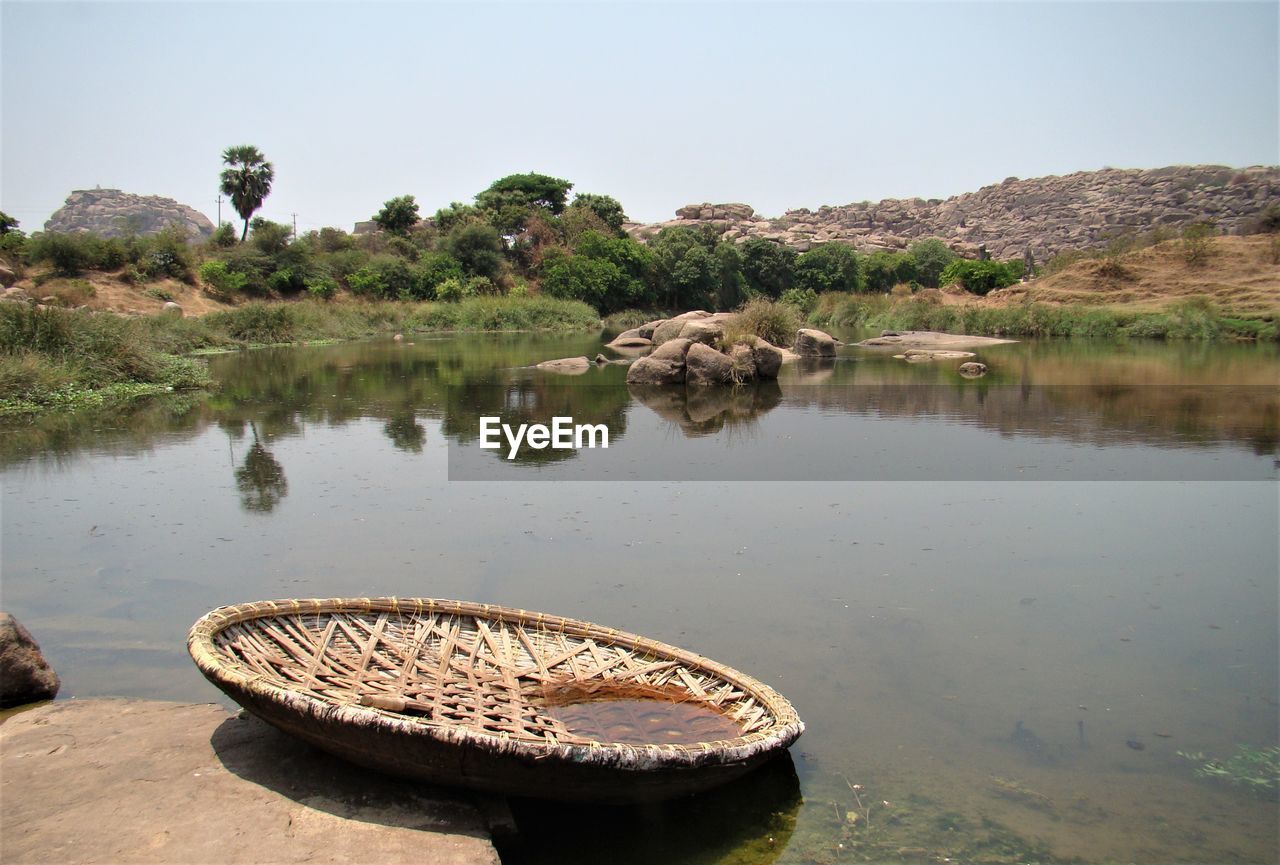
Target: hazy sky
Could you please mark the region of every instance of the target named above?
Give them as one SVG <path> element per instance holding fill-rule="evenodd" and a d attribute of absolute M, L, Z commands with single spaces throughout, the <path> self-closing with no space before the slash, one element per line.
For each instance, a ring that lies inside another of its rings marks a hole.
<path fill-rule="evenodd" d="M 1004 179 L 1109 167 L 1153 167 L 1173 163 L 1274 164 L 1280 160 L 1277 3 L 655 3 L 67 3 L 2 1 L 0 5 L 2 72 L 0 207 L 36 231 L 72 189 L 101 186 L 173 197 L 214 217 L 221 151 L 230 144 L 253 143 L 275 164 L 277 181 L 262 214 L 286 222 L 296 212 L 300 230 L 367 219 L 390 196 L 413 193 L 426 212 L 473 195 L 499 176 L 533 170 L 570 179 L 578 191 L 612 194 L 635 219 L 656 222 L 690 201 L 742 201 L 765 213 L 893 196 L 946 197 Z"/>

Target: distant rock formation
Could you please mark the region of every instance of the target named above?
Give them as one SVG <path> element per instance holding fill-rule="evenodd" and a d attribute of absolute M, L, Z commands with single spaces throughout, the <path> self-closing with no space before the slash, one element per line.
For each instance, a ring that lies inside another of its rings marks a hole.
<path fill-rule="evenodd" d="M 215 229 L 212 222 L 199 212 L 172 199 L 159 196 L 142 196 L 123 192 L 117 189 L 100 189 L 76 190 L 69 195 L 63 207 L 56 211 L 44 226 L 45 231 L 64 232 L 91 232 L 110 237 L 119 237 L 134 234 L 153 234 L 173 225 L 186 231 L 190 239 L 197 241 L 210 237 Z"/>
<path fill-rule="evenodd" d="M 1212 220 L 1221 232 L 1237 233 L 1270 204 L 1280 203 L 1280 168 L 1261 166 L 1239 169 L 1220 166 L 1174 166 L 1149 170 L 1107 169 L 1024 180 L 1011 177 L 998 184 L 946 199 L 894 199 L 789 211 L 777 219 L 763 219 L 745 204 L 692 204 L 679 209 L 674 220 L 651 225 L 627 224 L 630 235 L 645 240 L 664 227 L 710 225 L 720 230 L 722 239 L 738 243 L 754 237 L 773 240 L 802 251 L 830 240 L 851 243 L 863 252 L 903 249 L 919 237 L 939 237 L 963 254 L 977 258 L 982 248 L 998 259 L 1022 258 L 1043 261 L 1060 251 L 1102 246 L 1121 233 L 1145 231 L 1160 226 L 1176 229 L 1193 221 Z"/>

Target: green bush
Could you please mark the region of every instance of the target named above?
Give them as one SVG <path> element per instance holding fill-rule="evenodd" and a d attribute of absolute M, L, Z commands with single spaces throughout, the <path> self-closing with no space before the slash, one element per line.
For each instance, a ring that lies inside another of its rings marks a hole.
<path fill-rule="evenodd" d="M 465 276 L 461 263 L 452 256 L 445 252 L 428 252 L 421 255 L 418 261 L 418 267 L 421 278 L 424 298 L 429 299 L 436 295 L 438 286 L 450 279 L 463 280 Z"/>
<path fill-rule="evenodd" d="M 282 304 L 250 303 L 236 309 L 209 314 L 205 318 L 210 326 L 225 333 L 231 338 L 241 342 L 259 344 L 273 344 L 293 342 L 297 324 L 291 305 Z"/>
<path fill-rule="evenodd" d="M 456 277 L 450 277 L 436 286 L 435 291 L 437 299 L 447 303 L 455 303 L 471 296 L 469 286 L 464 279 Z"/>
<path fill-rule="evenodd" d="M 444 248 L 454 259 L 458 261 L 466 274 L 474 276 L 485 276 L 496 280 L 500 274 L 503 263 L 503 241 L 497 231 L 490 225 L 475 222 L 460 224 L 450 232 L 445 239 Z"/>
<path fill-rule="evenodd" d="M 248 281 L 243 273 L 231 270 L 227 262 L 219 259 L 210 259 L 201 264 L 199 271 L 200 279 L 222 294 L 238 294 L 244 290 Z"/>
<path fill-rule="evenodd" d="M 214 231 L 209 240 L 211 245 L 218 248 L 228 248 L 234 246 L 238 240 L 234 226 L 231 223 L 223 222 Z"/>
<path fill-rule="evenodd" d="M 806 316 L 816 307 L 819 295 L 810 288 L 793 288 L 784 291 L 779 299 L 779 302 L 795 307 L 802 315 Z"/>
<path fill-rule="evenodd" d="M 797 308 L 790 304 L 772 301 L 765 298 L 754 298 L 743 305 L 726 325 L 723 342 L 726 346 L 753 336 L 757 336 L 775 345 L 791 345 L 802 320 Z"/>
<path fill-rule="evenodd" d="M 949 264 L 942 272 L 939 280 L 942 285 L 959 284 L 968 292 L 979 295 L 985 295 L 994 290 L 1015 284 L 1020 280 L 1023 269 L 1022 261 L 1015 260 L 1003 262 L 983 260 L 958 259 Z"/>
<path fill-rule="evenodd" d="M 398 256 L 381 254 L 374 256 L 361 268 L 348 276 L 347 281 L 349 287 L 356 295 L 373 299 L 420 299 L 427 293 L 421 271 Z"/>
<path fill-rule="evenodd" d="M 307 279 L 305 285 L 308 295 L 314 298 L 325 300 L 331 299 L 336 294 L 338 287 L 337 283 L 331 276 L 315 276 Z"/>
<path fill-rule="evenodd" d="M 261 252 L 267 255 L 272 255 L 283 251 L 288 247 L 292 231 L 289 225 L 273 222 L 260 217 L 255 217 L 250 224 L 251 231 L 250 242 Z"/>
<path fill-rule="evenodd" d="M 27 244 L 27 255 L 30 262 L 38 264 L 43 263 L 49 264 L 57 274 L 65 276 L 76 276 L 85 270 L 96 266 L 98 262 L 97 238 L 82 233 L 40 232 L 32 235 Z"/>
<path fill-rule="evenodd" d="M 914 266 L 916 279 L 925 287 L 938 287 L 943 284 L 940 280 L 942 273 L 948 265 L 957 259 L 957 255 L 939 238 L 924 238 L 912 244 L 907 250 Z"/>
<path fill-rule="evenodd" d="M 796 285 L 801 288 L 812 289 L 815 293 L 829 291 L 857 291 L 863 286 L 858 257 L 853 247 L 845 243 L 833 242 L 820 245 L 798 256 L 795 263 Z"/>

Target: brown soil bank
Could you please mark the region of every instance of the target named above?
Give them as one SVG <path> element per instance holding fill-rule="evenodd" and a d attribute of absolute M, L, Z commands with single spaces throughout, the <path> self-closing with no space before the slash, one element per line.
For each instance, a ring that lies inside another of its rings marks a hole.
<path fill-rule="evenodd" d="M 1218 237 L 1209 239 L 1203 261 L 1191 264 L 1182 240 L 1172 240 L 1126 254 L 1083 259 L 1035 280 L 990 293 L 986 298 L 947 296 L 944 303 L 972 302 L 1000 306 L 1029 301 L 1058 304 L 1104 305 L 1136 311 L 1156 311 L 1175 301 L 1191 297 L 1208 297 L 1221 312 L 1256 317 L 1280 316 L 1280 235 L 1256 235 L 1247 237 Z"/>

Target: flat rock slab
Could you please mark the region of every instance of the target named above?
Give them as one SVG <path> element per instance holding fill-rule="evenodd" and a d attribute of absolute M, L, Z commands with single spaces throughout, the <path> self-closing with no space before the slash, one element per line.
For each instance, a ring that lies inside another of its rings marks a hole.
<path fill-rule="evenodd" d="M 871 338 L 855 344 L 861 347 L 885 347 L 939 349 L 961 349 L 1013 343 L 1018 341 L 991 337 L 933 332 L 900 331 L 895 333 Z"/>
<path fill-rule="evenodd" d="M 6 863 L 221 863 L 431 863 L 435 865 L 499 865 L 480 813 L 466 800 L 440 789 L 399 781 L 351 765 L 298 742 L 252 717 L 230 716 L 223 707 L 137 700 L 105 699 L 48 703 L 13 716 L 0 725 L 0 858 Z"/>

